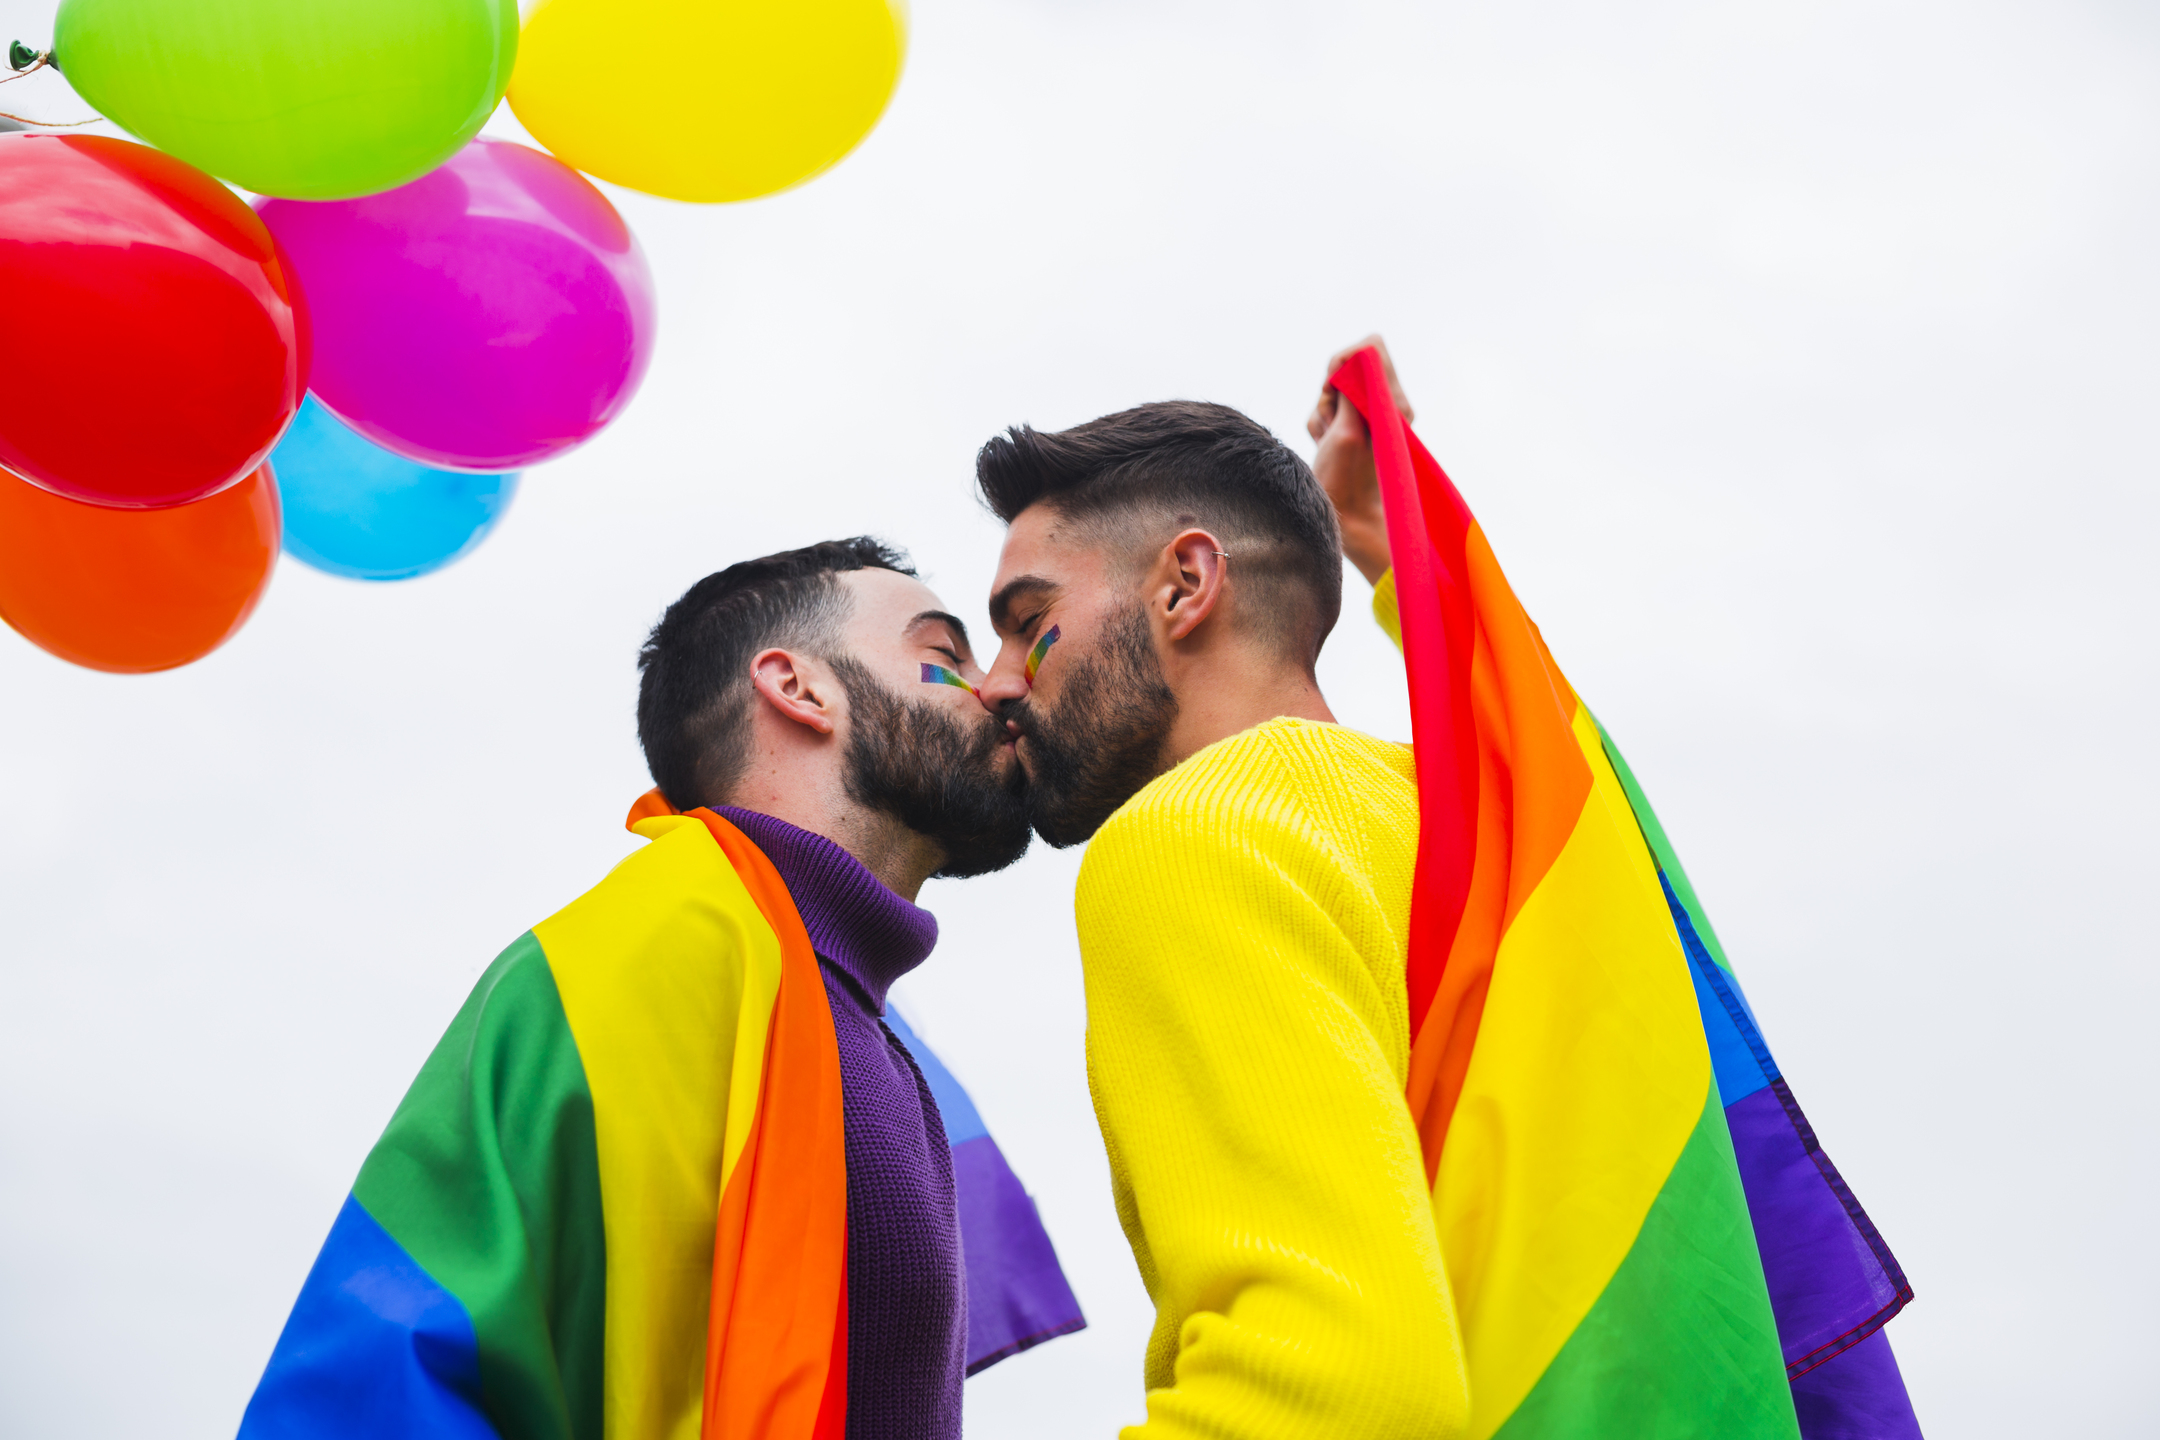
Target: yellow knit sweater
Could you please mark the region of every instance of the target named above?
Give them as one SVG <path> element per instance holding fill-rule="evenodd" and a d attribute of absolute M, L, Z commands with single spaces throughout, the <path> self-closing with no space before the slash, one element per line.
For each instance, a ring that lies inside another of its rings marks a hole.
<path fill-rule="evenodd" d="M 1416 1135 L 1403 1096 L 1409 1045 L 1404 969 L 1418 814 L 1410 749 L 1337 726 L 1280 718 L 1207 747 L 1146 787 L 1104 824 L 1085 855 L 1076 900 L 1086 983 L 1090 1080 L 1121 1219 L 1158 1315 L 1146 1360 L 1147 1422 L 1125 1430 L 1125 1440 L 1410 1437 L 1432 1440 L 1461 1434 L 1469 1407 L 1462 1358 Z"/>

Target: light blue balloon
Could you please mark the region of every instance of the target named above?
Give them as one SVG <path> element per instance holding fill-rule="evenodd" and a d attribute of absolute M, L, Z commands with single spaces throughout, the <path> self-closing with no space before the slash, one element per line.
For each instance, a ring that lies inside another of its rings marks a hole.
<path fill-rule="evenodd" d="M 499 522 L 517 488 L 519 473 L 461 473 L 431 468 L 399 457 L 352 431 L 310 392 L 270 459 L 283 507 L 284 550 L 318 569 L 340 576 L 382 581 L 416 577 L 441 568 L 476 547 Z"/>

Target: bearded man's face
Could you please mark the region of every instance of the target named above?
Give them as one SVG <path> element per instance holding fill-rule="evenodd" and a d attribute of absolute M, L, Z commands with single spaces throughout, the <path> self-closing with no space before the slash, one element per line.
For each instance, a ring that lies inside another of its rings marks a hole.
<path fill-rule="evenodd" d="M 968 707 L 977 717 L 925 698 L 910 698 L 884 685 L 868 668 L 850 657 L 831 661 L 848 693 L 850 719 L 845 759 L 847 792 L 856 802 L 893 816 L 909 829 L 938 843 L 947 857 L 936 875 L 964 878 L 1000 870 L 1020 859 L 1030 844 L 1029 813 L 1023 796 L 1024 774 L 1006 750 L 1004 723 L 988 712 Z"/>
<path fill-rule="evenodd" d="M 1053 697 L 1034 692 L 1003 707 L 1002 718 L 1018 728 L 1020 760 L 1026 773 L 1025 812 L 1036 833 L 1052 846 L 1062 848 L 1086 841 L 1126 800 L 1162 772 L 1167 741 L 1180 707 L 1165 680 L 1144 611 L 1135 603 L 1109 620 L 1096 644 L 1085 648 L 1063 640 Z"/>

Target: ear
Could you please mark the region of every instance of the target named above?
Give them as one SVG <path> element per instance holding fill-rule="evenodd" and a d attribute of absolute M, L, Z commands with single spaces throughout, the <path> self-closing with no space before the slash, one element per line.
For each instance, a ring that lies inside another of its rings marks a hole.
<path fill-rule="evenodd" d="M 1167 638 L 1174 642 L 1191 636 L 1213 613 L 1223 598 L 1227 581 L 1227 559 L 1217 538 L 1205 530 L 1193 528 L 1181 532 L 1166 546 L 1159 560 L 1154 592 L 1163 602 Z"/>
<path fill-rule="evenodd" d="M 838 721 L 837 687 L 811 673 L 812 663 L 783 649 L 773 648 L 758 653 L 751 662 L 751 680 L 759 697 L 782 717 L 821 735 L 833 735 Z"/>

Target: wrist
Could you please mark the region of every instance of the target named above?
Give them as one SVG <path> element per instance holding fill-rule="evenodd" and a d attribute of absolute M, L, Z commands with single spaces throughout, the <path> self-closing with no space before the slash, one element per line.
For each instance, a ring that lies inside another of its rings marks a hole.
<path fill-rule="evenodd" d="M 1369 583 L 1376 584 L 1391 566 L 1391 555 L 1384 519 L 1373 522 L 1345 522 L 1342 526 L 1343 553 Z"/>

